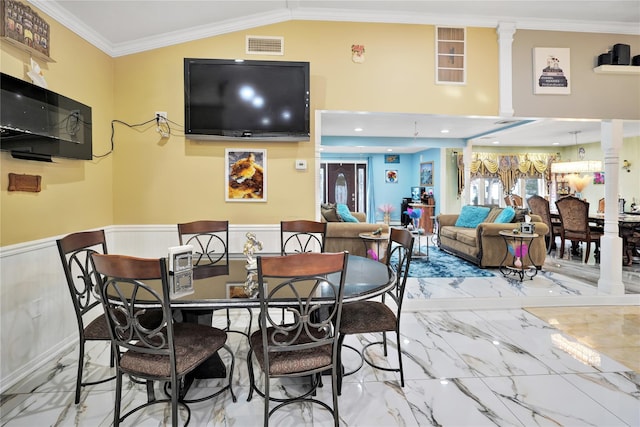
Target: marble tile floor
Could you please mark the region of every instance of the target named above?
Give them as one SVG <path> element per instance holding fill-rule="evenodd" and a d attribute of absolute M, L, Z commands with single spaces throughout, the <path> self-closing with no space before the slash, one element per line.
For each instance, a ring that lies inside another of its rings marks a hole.
<path fill-rule="evenodd" d="M 344 426 L 559 426 L 640 426 L 640 372 L 598 349 L 588 338 L 598 324 L 611 322 L 571 307 L 548 313 L 531 309 L 447 310 L 427 310 L 405 313 L 402 318 L 402 343 L 406 387 L 400 387 L 398 374 L 373 369 L 366 365 L 353 375 L 345 377 L 342 395 L 339 400 L 340 424 Z M 80 405 L 73 404 L 76 359 L 74 347 L 2 395 L 1 426 L 107 426 L 112 424 L 114 382 L 83 388 Z M 262 424 L 263 399 L 257 395 L 247 403 L 248 381 L 246 362 L 246 337 L 230 332 L 228 342 L 236 355 L 236 368 L 232 376 L 238 401 L 233 403 L 228 392 L 214 400 L 190 405 L 192 412 L 191 426 L 258 426 Z M 273 426 L 331 426 L 330 414 L 318 406 L 293 405 L 276 412 L 271 421 Z M 627 308 L 610 333 L 610 339 L 633 346 L 638 356 L 638 306 Z M 125 421 L 126 426 L 170 426 L 168 406 L 156 405 Z M 108 349 L 103 343 L 90 346 L 87 368 L 93 377 L 109 374 Z M 146 395 L 142 386 L 125 382 L 124 406 L 143 401 Z M 371 335 L 347 336 L 346 344 L 361 346 L 379 337 Z M 397 363 L 393 345 L 388 360 L 382 356 L 381 348 L 374 346 L 370 353 L 371 357 L 382 362 Z M 246 327 L 248 316 L 246 310 L 233 310 L 234 328 Z M 219 380 L 197 380 L 191 396 L 215 386 Z M 331 403 L 330 379 L 325 377 L 325 386 L 318 391 L 318 398 Z M 344 357 L 347 370 L 357 362 L 356 352 L 346 351 Z M 277 388 L 286 393 L 301 387 L 301 383 L 287 382 Z M 578 331 L 574 316 L 581 318 L 588 332 Z M 224 325 L 225 317 L 215 314 L 214 325 Z"/>

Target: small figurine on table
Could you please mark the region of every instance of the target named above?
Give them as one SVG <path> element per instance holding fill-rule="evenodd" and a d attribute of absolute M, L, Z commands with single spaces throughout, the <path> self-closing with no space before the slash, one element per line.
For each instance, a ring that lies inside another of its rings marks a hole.
<path fill-rule="evenodd" d="M 256 275 L 257 261 L 254 257 L 255 252 L 262 250 L 263 246 L 262 242 L 258 241 L 254 233 L 248 232 L 246 234 L 247 240 L 242 251 L 246 257 L 247 263 L 246 267 L 247 271 L 247 278 L 244 287 L 246 295 L 250 297 L 253 297 L 258 289 L 257 274 Z"/>

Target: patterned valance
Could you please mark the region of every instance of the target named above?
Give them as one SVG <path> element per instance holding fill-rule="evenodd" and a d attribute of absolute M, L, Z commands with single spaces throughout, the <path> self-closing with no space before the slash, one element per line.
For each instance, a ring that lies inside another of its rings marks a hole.
<path fill-rule="evenodd" d="M 499 178 L 502 183 L 505 194 L 510 194 L 518 178 L 543 178 L 547 183 L 551 180 L 550 165 L 555 159 L 555 154 L 545 153 L 491 153 L 473 152 L 470 166 L 471 178 Z M 464 171 L 463 154 L 458 152 L 457 166 L 458 164 L 458 190 L 460 195 L 464 186 Z"/>

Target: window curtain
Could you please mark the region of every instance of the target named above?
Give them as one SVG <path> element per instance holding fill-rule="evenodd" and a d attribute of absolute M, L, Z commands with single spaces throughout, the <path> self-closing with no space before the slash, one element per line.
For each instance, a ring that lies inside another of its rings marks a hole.
<path fill-rule="evenodd" d="M 544 179 L 547 185 L 551 180 L 550 165 L 555 159 L 555 155 L 548 153 L 491 153 L 473 152 L 470 164 L 470 172 L 471 178 L 498 178 L 501 182 L 503 186 L 503 190 L 505 194 L 510 194 L 514 187 L 517 180 L 521 178 L 536 179 Z M 460 195 L 465 187 L 463 153 L 458 153 L 457 165 L 458 167 L 458 194 Z"/>

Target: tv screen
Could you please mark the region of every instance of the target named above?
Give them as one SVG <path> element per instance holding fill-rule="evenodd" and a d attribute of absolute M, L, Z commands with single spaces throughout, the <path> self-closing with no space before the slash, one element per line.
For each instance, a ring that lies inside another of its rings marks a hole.
<path fill-rule="evenodd" d="M 13 152 L 14 157 L 48 161 L 52 156 L 88 160 L 92 160 L 92 116 L 91 107 L 54 92 L 6 74 L 2 73 L 0 77 L 0 149 Z"/>
<path fill-rule="evenodd" d="M 309 114 L 310 86 L 308 62 L 207 59 L 184 58 L 185 107 L 185 133 L 188 137 L 196 139 L 227 139 L 240 138 L 285 141 L 308 141 L 310 129 Z"/>

